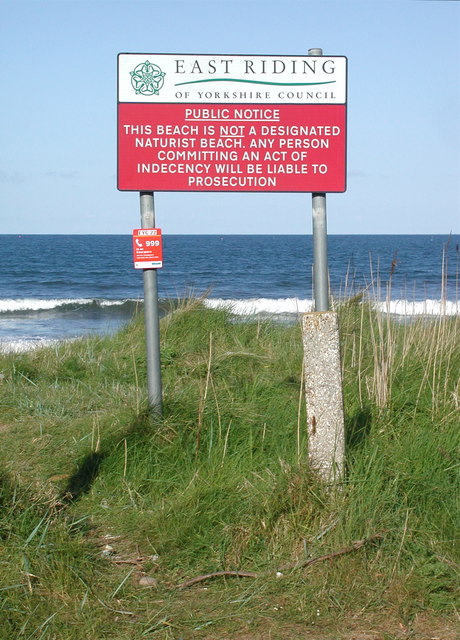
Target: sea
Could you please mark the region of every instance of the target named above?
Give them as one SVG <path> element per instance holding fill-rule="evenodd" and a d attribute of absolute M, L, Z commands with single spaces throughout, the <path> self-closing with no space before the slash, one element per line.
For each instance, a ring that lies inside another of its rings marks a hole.
<path fill-rule="evenodd" d="M 0 235 L 0 350 L 18 352 L 89 334 L 112 334 L 128 322 L 143 305 L 143 271 L 134 268 L 131 235 Z M 158 271 L 158 290 L 160 311 L 164 313 L 179 301 L 189 297 L 201 297 L 208 307 L 227 307 L 235 318 L 267 317 L 282 322 L 296 321 L 300 314 L 314 309 L 312 285 L 313 244 L 311 235 L 165 235 L 163 265 Z M 328 240 L 328 266 L 332 305 L 356 295 L 367 296 L 378 309 L 402 318 L 460 314 L 459 287 L 460 235 L 329 235 Z"/>

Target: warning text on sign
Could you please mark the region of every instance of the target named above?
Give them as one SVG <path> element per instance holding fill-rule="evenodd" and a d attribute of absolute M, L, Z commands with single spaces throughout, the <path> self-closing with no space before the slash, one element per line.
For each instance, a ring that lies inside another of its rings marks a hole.
<path fill-rule="evenodd" d="M 206 105 L 119 103 L 118 119 L 119 190 L 183 191 L 234 191 L 343 192 L 346 187 L 346 105 L 228 105 Z"/>

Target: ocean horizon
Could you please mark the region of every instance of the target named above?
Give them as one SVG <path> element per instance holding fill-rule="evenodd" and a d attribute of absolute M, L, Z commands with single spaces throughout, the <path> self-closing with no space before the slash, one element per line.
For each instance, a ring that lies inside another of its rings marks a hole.
<path fill-rule="evenodd" d="M 0 234 L 0 349 L 18 351 L 59 340 L 76 338 L 83 335 L 112 333 L 124 325 L 143 304 L 143 271 L 134 269 L 131 234 Z M 312 283 L 313 248 L 311 234 L 265 234 L 249 235 L 217 234 L 165 234 L 164 239 L 164 263 L 158 274 L 160 307 L 165 311 L 176 301 L 188 297 L 203 297 L 204 304 L 213 308 L 225 306 L 238 316 L 260 316 L 295 321 L 297 315 L 314 309 Z M 360 294 L 370 298 L 375 306 L 385 312 L 404 317 L 460 314 L 459 294 L 460 234 L 425 235 L 419 234 L 370 234 L 332 235 L 328 236 L 328 264 L 332 305 L 345 298 Z"/>

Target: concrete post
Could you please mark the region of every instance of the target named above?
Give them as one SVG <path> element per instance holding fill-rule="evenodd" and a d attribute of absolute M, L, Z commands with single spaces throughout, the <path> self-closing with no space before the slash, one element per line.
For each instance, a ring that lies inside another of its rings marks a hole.
<path fill-rule="evenodd" d="M 336 312 L 312 312 L 304 315 L 302 321 L 304 353 L 305 388 L 308 432 L 308 452 L 310 465 L 326 481 L 338 481 L 342 475 L 344 467 L 344 418 L 338 320 Z"/>

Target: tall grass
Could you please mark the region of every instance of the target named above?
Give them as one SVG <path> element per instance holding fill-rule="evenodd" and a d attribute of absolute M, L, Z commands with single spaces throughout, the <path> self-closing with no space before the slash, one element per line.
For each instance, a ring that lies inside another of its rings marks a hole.
<path fill-rule="evenodd" d="M 330 491 L 307 468 L 305 413 L 302 400 L 302 344 L 299 326 L 282 326 L 269 322 L 236 322 L 228 311 L 210 311 L 194 300 L 164 318 L 161 327 L 164 410 L 161 419 L 148 412 L 144 384 L 146 372 L 142 318 L 136 319 L 114 338 L 90 338 L 27 354 L 0 356 L 1 454 L 2 475 L 0 509 L 2 555 L 0 559 L 0 637 L 76 639 L 94 637 L 130 638 L 200 636 L 212 625 L 216 637 L 228 637 L 243 624 L 253 629 L 272 616 L 298 624 L 343 621 L 351 614 L 383 613 L 408 623 L 422 610 L 448 618 L 455 613 L 458 570 L 458 467 L 460 387 L 460 318 L 395 322 L 358 297 L 339 306 L 347 436 L 347 472 L 339 491 Z M 194 575 L 237 569 L 256 572 L 259 579 L 211 584 L 197 607 L 173 586 Z M 282 569 L 337 550 L 379 533 L 379 541 L 308 569 Z M 155 575 L 160 584 L 158 593 L 140 588 L 138 579 L 143 574 Z"/>

